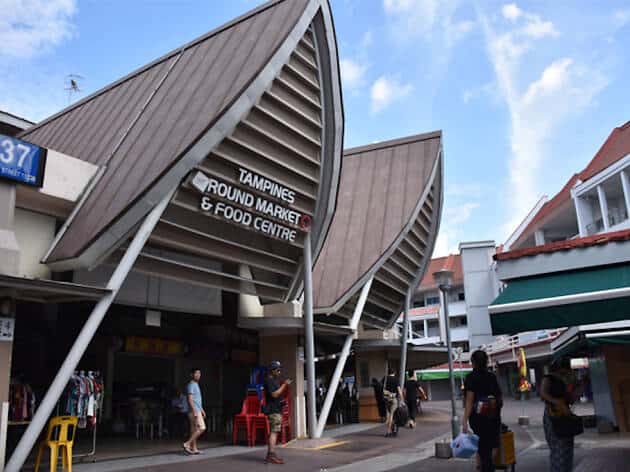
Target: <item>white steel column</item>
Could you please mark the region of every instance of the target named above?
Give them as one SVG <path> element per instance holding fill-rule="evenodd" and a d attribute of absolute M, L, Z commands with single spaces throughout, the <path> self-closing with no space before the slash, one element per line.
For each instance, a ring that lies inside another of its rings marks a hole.
<path fill-rule="evenodd" d="M 629 219 L 630 217 L 630 179 L 628 175 L 628 170 L 623 170 L 620 174 L 622 185 L 624 195 L 624 199 L 626 208 L 626 214 Z"/>
<path fill-rule="evenodd" d="M 48 419 L 88 346 L 136 260 L 175 192 L 174 188 L 162 201 L 157 204 L 144 220 L 107 284 L 107 289 L 111 291 L 97 303 L 73 345 L 37 410 L 31 422 L 19 442 L 9 462 L 6 466 L 5 472 L 16 472 L 20 470 L 36 442 L 39 435 L 46 425 Z"/>
<path fill-rule="evenodd" d="M 429 320 L 425 319 L 423 321 L 424 332 L 424 336 L 427 338 L 429 337 L 428 330 L 428 321 Z"/>
<path fill-rule="evenodd" d="M 400 356 L 399 377 L 399 381 L 401 388 L 403 387 L 406 379 L 405 374 L 407 362 L 407 350 L 409 327 L 409 315 L 411 300 L 411 287 L 407 292 L 405 298 L 404 312 L 403 321 L 403 330 L 401 334 L 401 347 Z"/>
<path fill-rule="evenodd" d="M 306 394 L 307 422 L 308 434 L 311 438 L 315 437 L 316 423 L 316 401 L 315 394 L 316 390 L 315 367 L 314 328 L 312 289 L 312 265 L 311 242 L 311 233 L 307 232 L 304 239 L 303 257 L 304 281 L 304 319 L 305 341 L 305 358 L 307 385 Z"/>
<path fill-rule="evenodd" d="M 353 332 L 347 336 L 335 368 L 318 421 L 314 437 L 319 439 L 323 433 L 339 382 L 348 357 L 354 336 L 358 326 L 373 279 L 372 276 L 363 287 L 355 308 L 349 325 Z"/>
<path fill-rule="evenodd" d="M 602 216 L 603 227 L 605 231 L 609 231 L 608 208 L 605 192 L 602 185 L 598 185 L 597 190 L 599 203 Z"/>

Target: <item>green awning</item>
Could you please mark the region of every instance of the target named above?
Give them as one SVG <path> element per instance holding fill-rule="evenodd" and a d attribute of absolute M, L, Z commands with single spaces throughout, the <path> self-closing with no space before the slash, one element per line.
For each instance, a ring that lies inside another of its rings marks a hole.
<path fill-rule="evenodd" d="M 507 286 L 489 307 L 490 317 L 493 335 L 513 334 L 521 332 L 608 322 L 630 319 L 630 264 L 609 266 L 536 276 L 510 281 Z"/>

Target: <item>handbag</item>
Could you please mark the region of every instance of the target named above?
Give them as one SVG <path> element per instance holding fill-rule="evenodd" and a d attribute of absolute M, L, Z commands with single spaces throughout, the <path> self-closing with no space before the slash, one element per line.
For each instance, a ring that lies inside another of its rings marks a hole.
<path fill-rule="evenodd" d="M 582 418 L 572 413 L 570 415 L 558 416 L 550 416 L 553 430 L 557 437 L 564 438 L 573 437 L 583 433 L 584 430 Z"/>
<path fill-rule="evenodd" d="M 394 413 L 394 421 L 397 426 L 401 427 L 405 426 L 409 418 L 409 413 L 408 408 L 405 403 L 401 403 Z"/>

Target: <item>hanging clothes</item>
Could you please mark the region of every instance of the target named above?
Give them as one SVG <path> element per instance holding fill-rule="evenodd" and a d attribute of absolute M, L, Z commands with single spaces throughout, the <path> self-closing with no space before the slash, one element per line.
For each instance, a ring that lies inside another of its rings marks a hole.
<path fill-rule="evenodd" d="M 77 427 L 81 429 L 92 428 L 96 425 L 103 404 L 102 400 L 103 396 L 103 383 L 98 372 L 88 371 L 87 375 L 82 371 L 73 375 L 65 390 L 63 399 L 60 402 L 65 414 L 78 417 L 78 423 Z"/>

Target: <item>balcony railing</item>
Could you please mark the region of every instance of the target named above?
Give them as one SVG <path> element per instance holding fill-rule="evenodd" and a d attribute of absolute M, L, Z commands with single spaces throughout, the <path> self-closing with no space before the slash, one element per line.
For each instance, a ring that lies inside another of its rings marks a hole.
<path fill-rule="evenodd" d="M 522 335 L 505 336 L 499 337 L 495 342 L 481 346 L 481 349 L 486 351 L 487 354 L 490 355 L 510 350 L 516 353 L 516 349 L 542 341 L 547 340 L 551 341 L 561 334 L 566 328 L 558 328 L 560 329 L 546 330 L 539 331 L 537 335 L 527 336 Z"/>

